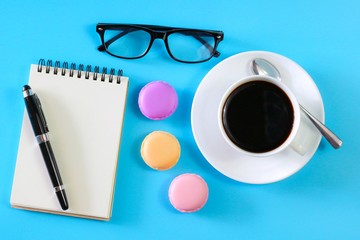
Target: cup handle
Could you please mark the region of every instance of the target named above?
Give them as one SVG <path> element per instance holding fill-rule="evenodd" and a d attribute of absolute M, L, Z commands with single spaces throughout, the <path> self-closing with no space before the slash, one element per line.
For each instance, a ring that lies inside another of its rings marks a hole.
<path fill-rule="evenodd" d="M 291 143 L 290 145 L 292 149 L 302 156 L 305 155 L 309 146 L 308 146 L 306 141 L 304 140 L 307 139 L 308 132 L 305 125 L 306 125 L 304 119 L 305 116 L 304 116 L 302 112 L 300 115 L 300 125 L 297 134 L 296 134 L 294 139 Z"/>

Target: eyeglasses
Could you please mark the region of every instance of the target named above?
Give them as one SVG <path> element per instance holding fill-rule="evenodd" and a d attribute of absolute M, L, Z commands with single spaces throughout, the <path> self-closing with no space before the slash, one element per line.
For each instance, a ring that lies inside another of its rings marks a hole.
<path fill-rule="evenodd" d="M 222 31 L 203 30 L 183 28 L 176 28 L 160 26 L 131 24 L 108 24 L 100 23 L 96 25 L 96 30 L 100 36 L 102 43 L 98 48 L 99 51 L 105 51 L 111 55 L 119 58 L 130 59 L 135 59 L 140 58 L 146 55 L 151 47 L 155 39 L 162 39 L 165 43 L 166 48 L 171 58 L 177 61 L 187 63 L 197 63 L 206 61 L 213 57 L 217 57 L 221 54 L 216 49 L 218 45 L 223 39 L 224 35 Z"/>

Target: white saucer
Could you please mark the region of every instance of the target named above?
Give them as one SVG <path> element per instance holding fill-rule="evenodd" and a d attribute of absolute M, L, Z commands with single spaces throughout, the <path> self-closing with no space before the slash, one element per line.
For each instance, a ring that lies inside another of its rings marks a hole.
<path fill-rule="evenodd" d="M 320 93 L 315 83 L 305 70 L 293 61 L 283 56 L 274 53 L 261 51 L 253 51 L 238 54 L 228 58 L 218 64 L 212 69 L 208 73 L 201 82 L 195 94 L 192 106 L 191 119 L 192 129 L 195 140 L 201 152 L 209 163 L 220 172 L 228 177 L 241 182 L 255 184 L 260 184 L 276 182 L 286 178 L 292 175 L 304 167 L 314 154 L 318 147 L 321 139 L 321 136 L 311 122 L 302 113 L 301 120 L 301 125 L 299 130 L 303 136 L 304 146 L 306 153 L 302 156 L 289 147 L 283 151 L 275 155 L 268 157 L 252 157 L 239 152 L 228 144 L 221 134 L 218 124 L 218 109 L 222 96 L 231 85 L 240 79 L 248 75 L 252 75 L 250 68 L 250 62 L 255 58 L 262 58 L 266 59 L 276 66 L 281 73 L 283 81 L 293 92 L 300 103 L 323 123 L 325 118 L 323 103 Z"/>

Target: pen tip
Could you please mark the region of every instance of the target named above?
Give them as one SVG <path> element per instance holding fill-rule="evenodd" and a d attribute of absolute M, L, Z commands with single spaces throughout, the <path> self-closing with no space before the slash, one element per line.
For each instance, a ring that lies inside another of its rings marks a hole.
<path fill-rule="evenodd" d="M 61 191 L 56 192 L 57 197 L 59 201 L 61 207 L 64 211 L 68 209 L 69 208 L 69 204 L 67 199 L 66 194 L 64 190 L 59 190 Z"/>
<path fill-rule="evenodd" d="M 28 85 L 24 85 L 22 91 L 26 91 L 31 89 L 32 88 Z"/>

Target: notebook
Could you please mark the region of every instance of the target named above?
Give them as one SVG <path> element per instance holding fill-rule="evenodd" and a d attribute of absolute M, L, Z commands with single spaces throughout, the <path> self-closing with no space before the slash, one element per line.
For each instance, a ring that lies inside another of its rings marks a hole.
<path fill-rule="evenodd" d="M 52 62 L 41 59 L 37 65 L 31 65 L 29 81 L 30 86 L 40 99 L 50 132 L 50 140 L 64 185 L 70 207 L 66 212 L 61 209 L 30 123 L 26 109 L 24 113 L 10 203 L 15 208 L 103 220 L 109 220 L 111 216 L 122 128 L 128 85 L 128 78 L 123 76 L 120 69 L 116 75 L 113 68 L 108 75 L 106 67 L 101 70 L 97 67 L 92 69 L 89 65 L 84 69 L 84 65 L 71 64 L 70 69 L 67 62 L 62 63 L 61 68 L 58 60 L 52 67 Z M 21 93 L 22 86 L 18 86 Z"/>

